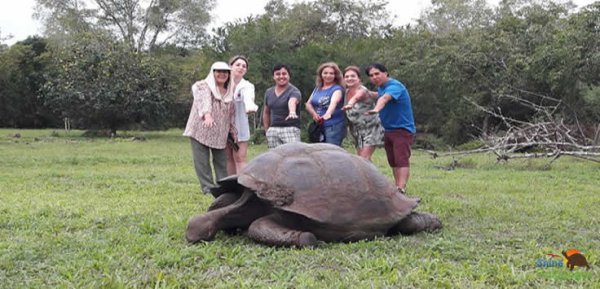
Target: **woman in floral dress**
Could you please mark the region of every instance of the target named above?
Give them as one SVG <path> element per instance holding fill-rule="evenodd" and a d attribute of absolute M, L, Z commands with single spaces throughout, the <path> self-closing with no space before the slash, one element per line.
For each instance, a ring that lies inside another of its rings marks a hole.
<path fill-rule="evenodd" d="M 377 146 L 382 146 L 384 131 L 379 118 L 376 114 L 367 114 L 368 111 L 374 108 L 376 101 L 376 95 L 372 95 L 370 91 L 362 84 L 360 77 L 360 69 L 355 66 L 348 66 L 344 71 L 344 78 L 347 90 L 346 93 L 347 104 L 342 108 L 346 113 L 348 120 L 349 130 L 354 140 L 358 155 L 370 161 L 373 154 Z"/>

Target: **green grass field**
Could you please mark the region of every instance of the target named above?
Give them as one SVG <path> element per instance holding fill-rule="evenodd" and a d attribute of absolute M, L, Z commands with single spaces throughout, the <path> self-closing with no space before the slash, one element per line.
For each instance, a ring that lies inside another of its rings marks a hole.
<path fill-rule="evenodd" d="M 600 165 L 563 157 L 547 168 L 548 160 L 518 160 L 497 164 L 492 155 L 473 155 L 460 158 L 458 168 L 450 171 L 439 168 L 450 164 L 450 159 L 432 159 L 424 152 L 414 151 L 408 194 L 423 198 L 419 210 L 438 214 L 446 227 L 439 233 L 401 236 L 347 244 L 327 244 L 314 249 L 273 248 L 255 244 L 244 237 L 218 234 L 214 242 L 189 246 L 184 240 L 184 231 L 189 218 L 206 210 L 213 197 L 200 194 L 192 164 L 189 141 L 177 130 L 162 132 L 129 132 L 129 136 L 112 139 L 88 139 L 81 137 L 81 131 L 23 130 L 0 129 L 0 288 L 530 288 L 600 288 Z M 576 268 L 572 273 L 564 267 L 536 268 L 537 260 L 569 248 L 578 248 L 585 256 L 593 269 Z M 378 150 L 373 161 L 392 180 L 383 150 Z M 266 150 L 264 146 L 251 146 L 250 158 Z M 144 135 L 147 141 L 132 141 L 130 136 Z"/>

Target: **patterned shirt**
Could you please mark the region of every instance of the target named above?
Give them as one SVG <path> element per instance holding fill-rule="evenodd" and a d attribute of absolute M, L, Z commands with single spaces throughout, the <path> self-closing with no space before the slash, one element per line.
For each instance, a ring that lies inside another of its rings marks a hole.
<path fill-rule="evenodd" d="M 227 134 L 231 131 L 236 131 L 232 123 L 234 110 L 231 102 L 226 103 L 215 98 L 212 94 L 206 82 L 202 80 L 197 82 L 192 86 L 193 102 L 187 124 L 183 135 L 193 138 L 202 144 L 215 149 L 225 149 L 227 141 Z M 202 126 L 203 118 L 206 113 L 210 113 L 215 123 L 212 127 L 208 128 Z"/>

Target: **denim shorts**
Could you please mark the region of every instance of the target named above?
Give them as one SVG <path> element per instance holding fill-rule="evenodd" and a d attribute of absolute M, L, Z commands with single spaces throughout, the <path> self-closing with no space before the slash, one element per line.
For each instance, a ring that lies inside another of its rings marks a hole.
<path fill-rule="evenodd" d="M 328 143 L 336 145 L 341 146 L 344 138 L 345 138 L 346 134 L 346 124 L 344 121 L 340 122 L 330 126 L 326 126 L 324 131 L 325 137 L 325 143 Z"/>

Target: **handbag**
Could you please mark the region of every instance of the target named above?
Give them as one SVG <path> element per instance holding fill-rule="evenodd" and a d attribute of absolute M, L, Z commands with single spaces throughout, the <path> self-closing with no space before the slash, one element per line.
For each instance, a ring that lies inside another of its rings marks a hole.
<path fill-rule="evenodd" d="M 325 141 L 324 126 L 323 124 L 320 124 L 314 121 L 309 124 L 308 131 L 309 142 L 312 143 L 318 143 L 323 142 Z"/>
<path fill-rule="evenodd" d="M 237 143 L 236 143 L 234 138 L 232 134 L 228 132 L 227 143 L 233 150 L 237 152 L 239 149 L 239 147 Z"/>

